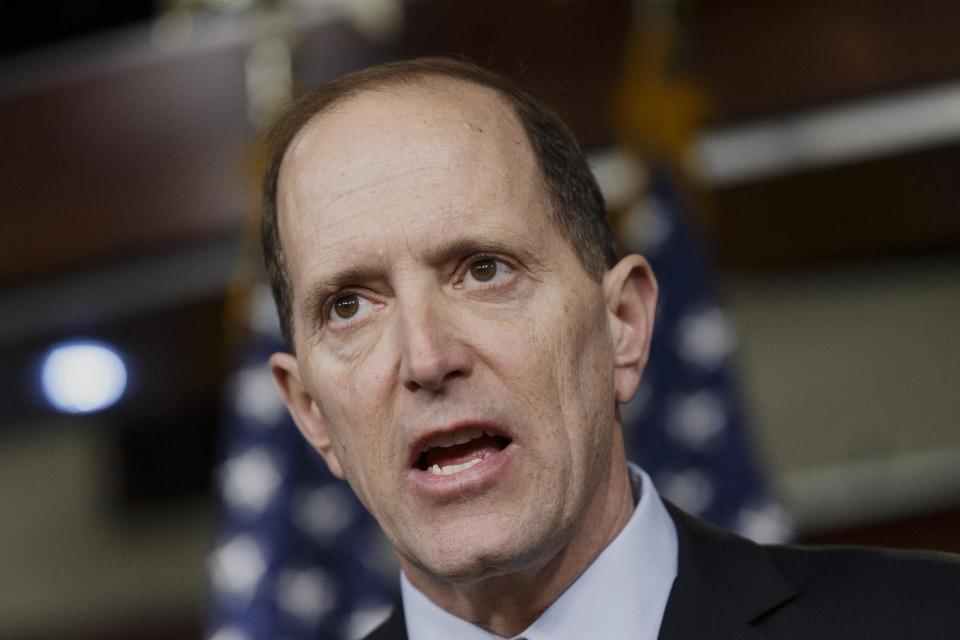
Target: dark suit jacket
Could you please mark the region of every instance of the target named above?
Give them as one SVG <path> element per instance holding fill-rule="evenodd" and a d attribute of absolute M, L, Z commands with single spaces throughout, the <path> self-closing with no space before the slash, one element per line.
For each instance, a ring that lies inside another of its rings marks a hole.
<path fill-rule="evenodd" d="M 819 548 L 792 546 L 761 546 L 699 520 L 667 504 L 677 528 L 679 547 L 678 574 L 670 594 L 658 639 L 663 640 L 724 640 L 774 638 L 778 640 L 903 640 L 960 640 L 960 556 L 920 552 L 905 552 L 858 548 Z M 407 640 L 402 608 L 398 606 L 388 620 L 368 636 L 366 640 Z"/>

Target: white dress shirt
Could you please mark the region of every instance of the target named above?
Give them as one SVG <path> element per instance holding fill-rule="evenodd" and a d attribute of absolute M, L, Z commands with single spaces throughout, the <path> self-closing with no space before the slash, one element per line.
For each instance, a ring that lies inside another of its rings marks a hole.
<path fill-rule="evenodd" d="M 635 494 L 641 496 L 630 519 L 623 529 L 574 583 L 524 631 L 514 637 L 529 640 L 582 640 L 586 638 L 607 638 L 628 637 L 640 640 L 656 640 L 670 591 L 677 572 L 677 535 L 674 525 L 648 475 L 640 468 L 631 464 L 630 470 Z M 497 636 L 450 614 L 433 603 L 401 574 L 402 600 L 409 640 L 503 640 Z"/>

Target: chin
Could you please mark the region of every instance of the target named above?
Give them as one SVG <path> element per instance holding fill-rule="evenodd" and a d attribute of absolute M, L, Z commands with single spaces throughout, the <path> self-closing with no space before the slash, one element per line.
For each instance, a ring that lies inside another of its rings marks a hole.
<path fill-rule="evenodd" d="M 459 584 L 468 584 L 503 575 L 513 573 L 519 568 L 528 566 L 530 557 L 535 557 L 536 554 L 524 553 L 514 553 L 510 550 L 500 549 L 490 553 L 471 554 L 460 557 L 439 559 L 434 565 L 428 569 L 431 574 L 447 582 Z"/>
<path fill-rule="evenodd" d="M 517 531 L 505 526 L 488 529 L 474 526 L 467 532 L 449 532 L 426 549 L 422 549 L 421 561 L 416 563 L 429 574 L 448 582 L 465 584 L 515 572 L 521 569 L 539 566 L 546 563 L 560 544 L 551 534 L 556 530 L 545 528 L 541 531 Z"/>

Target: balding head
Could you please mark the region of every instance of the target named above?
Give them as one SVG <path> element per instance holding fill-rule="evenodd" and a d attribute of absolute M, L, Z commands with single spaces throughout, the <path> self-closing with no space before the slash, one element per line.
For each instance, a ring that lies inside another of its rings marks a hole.
<path fill-rule="evenodd" d="M 552 216 L 561 233 L 571 244 L 589 274 L 598 281 L 605 270 L 616 262 L 616 250 L 599 189 L 573 136 L 556 115 L 528 93 L 501 76 L 466 62 L 444 58 L 423 58 L 384 64 L 342 77 L 299 99 L 281 114 L 268 135 L 269 165 L 263 182 L 261 236 L 265 260 L 284 335 L 291 348 L 295 348 L 291 287 L 280 233 L 278 195 L 279 179 L 291 144 L 308 123 L 337 105 L 364 92 L 375 91 L 386 92 L 428 82 L 468 83 L 491 90 L 516 117 L 535 156 Z"/>

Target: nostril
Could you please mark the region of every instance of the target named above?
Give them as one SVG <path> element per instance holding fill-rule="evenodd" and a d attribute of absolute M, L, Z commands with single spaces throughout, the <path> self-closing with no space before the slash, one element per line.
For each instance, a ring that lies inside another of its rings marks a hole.
<path fill-rule="evenodd" d="M 444 376 L 443 381 L 445 383 L 457 378 L 466 376 L 464 372 L 458 369 L 449 372 Z"/>
<path fill-rule="evenodd" d="M 466 371 L 459 369 L 454 369 L 439 376 L 424 374 L 414 375 L 403 381 L 403 385 L 407 390 L 412 392 L 424 389 L 431 391 L 440 391 L 448 384 L 461 377 L 466 377 Z"/>

